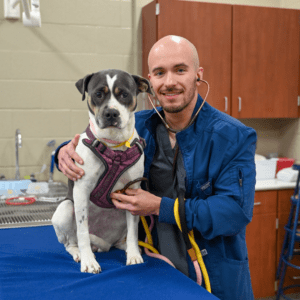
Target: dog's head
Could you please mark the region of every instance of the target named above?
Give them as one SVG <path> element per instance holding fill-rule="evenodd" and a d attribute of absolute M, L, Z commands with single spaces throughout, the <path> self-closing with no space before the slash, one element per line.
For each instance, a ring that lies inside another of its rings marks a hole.
<path fill-rule="evenodd" d="M 94 116 L 98 127 L 102 129 L 110 127 L 120 128 L 118 129 L 124 128 L 133 114 L 137 106 L 137 95 L 141 92 L 151 93 L 151 89 L 148 80 L 136 75 L 130 75 L 129 73 L 119 70 L 110 69 L 108 70 L 103 70 L 86 76 L 76 82 L 76 87 L 82 95 L 82 100 L 84 100 L 87 91 L 87 102 L 90 113 Z"/>

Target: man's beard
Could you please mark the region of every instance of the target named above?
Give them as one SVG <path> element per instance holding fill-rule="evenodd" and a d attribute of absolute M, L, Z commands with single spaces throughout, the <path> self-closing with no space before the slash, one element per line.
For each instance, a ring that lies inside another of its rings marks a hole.
<path fill-rule="evenodd" d="M 196 80 L 195 81 L 194 88 L 192 89 L 188 95 L 184 98 L 183 103 L 182 105 L 175 107 L 170 107 L 162 106 L 163 110 L 168 113 L 178 113 L 182 111 L 190 104 L 193 99 L 194 98 L 196 89 L 197 89 Z M 173 90 L 174 89 L 170 89 L 166 91 L 168 92 L 172 92 Z"/>

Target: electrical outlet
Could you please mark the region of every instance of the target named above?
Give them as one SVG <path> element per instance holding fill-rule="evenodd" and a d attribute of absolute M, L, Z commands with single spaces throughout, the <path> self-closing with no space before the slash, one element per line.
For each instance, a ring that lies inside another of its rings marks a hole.
<path fill-rule="evenodd" d="M 16 3 L 16 0 L 4 0 L 4 15 L 6 19 L 19 19 L 20 17 L 20 5 L 19 3 L 15 5 L 13 4 Z M 14 6 L 16 7 L 13 7 Z"/>

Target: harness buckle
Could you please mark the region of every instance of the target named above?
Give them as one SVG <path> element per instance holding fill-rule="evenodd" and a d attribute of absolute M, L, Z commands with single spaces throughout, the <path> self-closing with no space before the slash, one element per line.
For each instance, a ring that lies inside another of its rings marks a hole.
<path fill-rule="evenodd" d="M 104 153 L 107 148 L 107 146 L 105 144 L 101 143 L 101 145 L 102 147 L 98 150 L 102 153 L 100 154 L 104 154 Z"/>
<path fill-rule="evenodd" d="M 92 147 L 96 148 L 96 146 L 97 148 L 100 142 L 96 139 L 93 139 L 95 140 L 92 142 Z"/>

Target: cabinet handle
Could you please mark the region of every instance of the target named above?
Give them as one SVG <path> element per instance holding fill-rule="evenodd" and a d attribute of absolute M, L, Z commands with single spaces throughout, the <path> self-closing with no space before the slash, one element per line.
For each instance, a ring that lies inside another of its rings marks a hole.
<path fill-rule="evenodd" d="M 238 97 L 239 105 L 238 112 L 241 112 L 242 106 L 242 98 L 240 97 Z"/>
<path fill-rule="evenodd" d="M 254 206 L 258 206 L 261 205 L 261 202 L 254 202 Z"/>
<path fill-rule="evenodd" d="M 227 112 L 228 108 L 228 99 L 229 98 L 225 97 L 225 112 Z"/>
<path fill-rule="evenodd" d="M 300 278 L 300 276 L 293 276 L 293 278 L 292 276 L 293 280 L 299 280 Z"/>

